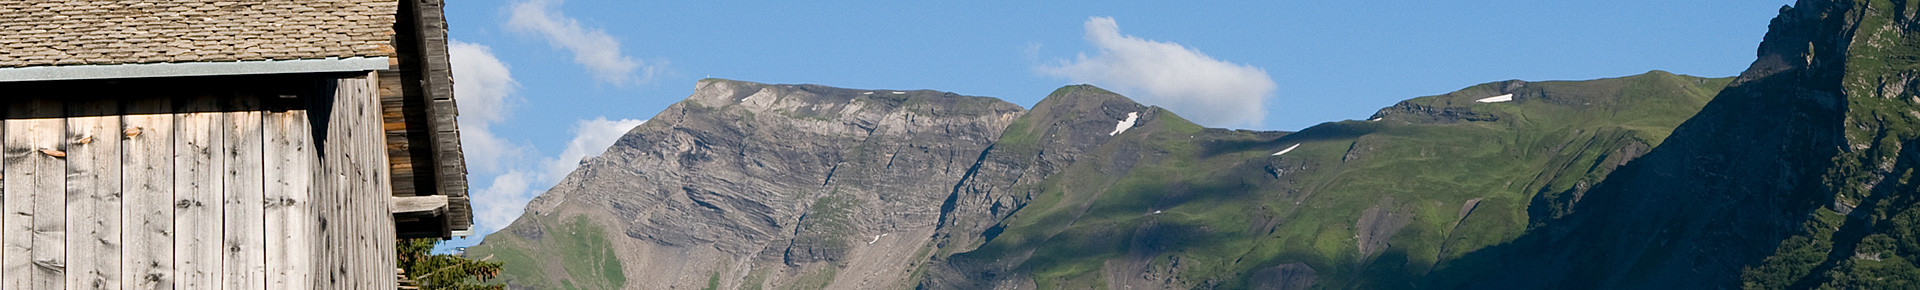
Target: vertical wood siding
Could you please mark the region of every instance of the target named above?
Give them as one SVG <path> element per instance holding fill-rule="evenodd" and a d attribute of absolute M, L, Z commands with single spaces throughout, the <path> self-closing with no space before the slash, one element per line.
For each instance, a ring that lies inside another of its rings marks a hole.
<path fill-rule="evenodd" d="M 225 141 L 222 147 L 221 158 L 225 168 L 222 187 L 225 207 L 223 224 L 224 248 L 223 259 L 224 289 L 263 289 L 265 285 L 265 236 L 263 212 L 264 206 L 264 163 L 259 100 L 255 98 L 234 98 L 227 101 L 227 117 L 220 129 L 225 132 Z"/>
<path fill-rule="evenodd" d="M 211 289 L 221 286 L 222 257 L 221 253 L 222 225 L 223 211 L 221 180 L 223 160 L 216 155 L 224 142 L 224 132 L 216 125 L 223 123 L 227 115 L 218 111 L 218 99 L 213 96 L 194 96 L 180 99 L 175 107 L 186 112 L 177 114 L 175 129 L 176 141 L 172 154 L 175 168 L 175 227 L 177 231 L 174 242 L 175 259 L 174 263 L 178 278 L 175 282 L 176 289 Z"/>
<path fill-rule="evenodd" d="M 338 80 L 334 89 L 335 96 L 330 103 L 313 105 L 328 107 L 326 127 L 313 130 L 324 130 L 324 140 L 318 140 L 320 168 L 313 176 L 319 226 L 319 243 L 314 249 L 324 251 L 335 249 L 377 249 L 314 256 L 322 258 L 317 264 L 327 266 L 317 278 L 316 289 L 390 289 L 398 287 L 394 280 L 395 231 L 388 205 L 391 198 L 390 176 L 381 121 L 377 76 L 370 73 L 362 77 Z"/>
<path fill-rule="evenodd" d="M 120 104 L 114 100 L 68 102 L 64 142 L 67 146 L 67 171 L 65 180 L 67 233 L 66 245 L 68 260 L 66 287 L 73 289 L 121 289 L 122 221 L 122 179 L 121 132 Z"/>
<path fill-rule="evenodd" d="M 0 290 L 27 289 L 394 289 L 394 224 L 389 208 L 392 187 L 375 76 L 370 74 L 319 80 L 318 88 L 293 100 L 280 95 L 235 93 L 158 96 L 89 97 L 25 96 L 1 99 L 0 150 Z"/>
<path fill-rule="evenodd" d="M 5 141 L 6 170 L 0 176 L 13 175 L 4 179 L 7 214 L 5 223 L 12 226 L 7 236 L 9 248 L 6 280 L 25 289 L 64 289 L 66 263 L 65 250 L 65 163 L 63 142 L 64 120 L 57 117 L 64 115 L 62 103 L 49 100 L 31 100 L 9 105 L 9 115 L 23 118 L 8 120 Z"/>
<path fill-rule="evenodd" d="M 314 265 L 313 253 L 301 250 L 313 248 L 313 237 L 316 233 L 311 185 L 311 168 L 316 164 L 306 111 L 289 110 L 269 113 L 264 117 L 263 132 L 267 139 L 265 146 L 266 191 L 265 224 L 267 257 L 279 257 L 267 260 L 268 288 L 294 290 L 312 289 Z"/>
<path fill-rule="evenodd" d="M 122 157 L 123 195 L 121 208 L 123 213 L 122 236 L 122 278 L 127 289 L 173 289 L 176 278 L 174 263 L 175 204 L 173 155 L 176 135 L 172 101 L 163 98 L 136 99 L 125 104 L 125 114 L 122 118 L 123 129 L 118 133 L 125 140 L 122 144 Z"/>

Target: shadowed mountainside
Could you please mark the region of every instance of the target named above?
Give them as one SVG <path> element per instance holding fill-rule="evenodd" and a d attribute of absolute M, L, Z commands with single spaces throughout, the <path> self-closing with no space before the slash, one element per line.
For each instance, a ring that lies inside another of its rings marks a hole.
<path fill-rule="evenodd" d="M 1643 288 L 1860 288 L 1871 289 L 1912 288 L 1920 272 L 1908 258 L 1920 253 L 1920 238 L 1913 235 L 1920 222 L 1920 207 L 1911 178 L 1918 152 L 1911 145 L 1920 135 L 1920 98 L 1916 98 L 1920 21 L 1915 18 L 1920 2 L 1802 0 L 1774 19 L 1754 64 L 1663 145 L 1599 185 L 1566 217 L 1546 222 L 1511 244 L 1488 249 L 1451 263 L 1432 283 L 1440 287 L 1598 289 Z"/>

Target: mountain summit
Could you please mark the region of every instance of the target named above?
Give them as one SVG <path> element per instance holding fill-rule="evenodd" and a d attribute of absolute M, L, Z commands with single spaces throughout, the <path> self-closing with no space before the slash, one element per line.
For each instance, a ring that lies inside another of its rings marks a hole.
<path fill-rule="evenodd" d="M 1030 110 L 996 99 L 932 91 L 866 90 L 708 79 L 699 82 L 694 94 L 636 129 L 530 204 L 525 215 L 468 252 L 508 262 L 504 275 L 515 288 L 756 289 L 1037 289 L 1576 288 L 1908 288 L 1920 273 L 1910 258 L 1920 254 L 1920 199 L 1912 180 L 1920 134 L 1920 41 L 1920 2 L 1804 0 L 1780 11 L 1751 68 L 1736 78 L 1705 78 L 1661 72 L 1586 81 L 1499 81 L 1396 103 L 1361 121 L 1329 122 L 1294 132 L 1206 129 L 1174 113 L 1086 84 L 1059 88 Z"/>
<path fill-rule="evenodd" d="M 751 281 L 776 285 L 835 282 L 836 288 L 870 288 L 879 283 L 897 284 L 932 235 L 938 221 L 942 202 L 1007 125 L 1027 111 L 1001 100 L 931 91 L 856 90 L 807 85 L 773 85 L 717 79 L 700 80 L 693 96 L 670 107 L 617 141 L 606 153 L 588 162 L 529 205 L 525 215 L 475 249 L 518 266 L 508 270 L 513 284 L 544 289 L 569 287 L 665 289 L 671 286 L 704 285 L 714 278 L 733 288 Z"/>

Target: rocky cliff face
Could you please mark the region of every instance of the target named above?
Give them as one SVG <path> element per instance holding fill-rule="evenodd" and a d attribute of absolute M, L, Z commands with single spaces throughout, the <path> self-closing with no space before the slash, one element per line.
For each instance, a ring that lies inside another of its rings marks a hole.
<path fill-rule="evenodd" d="M 806 85 L 774 85 L 712 79 L 700 81 L 694 94 L 627 134 L 601 156 L 588 161 L 556 187 L 529 204 L 527 214 L 475 252 L 525 255 L 538 271 L 515 277 L 514 284 L 543 288 L 566 284 L 649 289 L 717 287 L 748 288 L 769 285 L 814 285 L 833 289 L 894 288 L 902 285 L 932 236 L 955 184 L 966 178 L 1003 129 L 1026 111 L 1018 106 L 994 99 L 931 91 L 856 90 Z M 575 216 L 584 217 L 583 229 L 606 231 L 607 244 L 619 259 L 616 266 L 583 271 L 551 257 L 566 257 L 566 250 L 551 246 L 571 241 L 555 235 Z"/>
<path fill-rule="evenodd" d="M 1030 117 L 1017 120 L 1004 135 L 1012 137 L 983 152 L 972 173 L 955 186 L 949 201 L 943 205 L 942 231 L 938 237 L 943 252 L 967 251 L 993 235 L 981 235 L 995 230 L 994 226 L 1040 194 L 1039 184 L 1121 133 L 1143 124 L 1151 124 L 1160 118 L 1161 109 L 1144 106 L 1122 96 L 1093 86 L 1080 85 L 1061 88 L 1035 106 Z"/>
<path fill-rule="evenodd" d="M 1061 87 L 1035 106 L 1029 114 L 1013 123 L 995 146 L 984 152 L 974 174 L 956 185 L 938 232 L 935 256 L 942 257 L 929 264 L 920 288 L 971 289 L 998 287 L 1018 287 L 1022 281 L 1002 278 L 1016 273 L 1008 270 L 1019 266 L 1024 257 L 986 261 L 949 261 L 943 257 L 973 250 L 999 237 L 1009 225 L 1002 223 L 1037 198 L 1048 194 L 1047 190 L 1061 182 L 1055 176 L 1078 164 L 1106 163 L 1099 169 L 1112 176 L 1125 175 L 1141 158 L 1140 146 L 1126 145 L 1120 134 L 1158 130 L 1162 118 L 1178 118 L 1159 108 L 1142 105 L 1118 94 L 1088 85 Z M 1119 146 L 1119 152 L 1103 152 L 1108 146 Z M 1082 163 L 1083 158 L 1096 161 Z"/>

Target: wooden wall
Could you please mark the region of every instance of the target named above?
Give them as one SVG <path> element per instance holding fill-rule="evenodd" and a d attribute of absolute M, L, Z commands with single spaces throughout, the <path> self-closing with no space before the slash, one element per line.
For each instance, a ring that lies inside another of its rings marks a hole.
<path fill-rule="evenodd" d="M 163 88 L 143 89 L 140 85 L 116 83 L 120 90 L 51 89 L 85 83 L 57 84 L 4 89 L 4 124 L 0 131 L 0 241 L 0 290 L 27 289 L 394 289 L 394 224 L 388 207 L 392 188 L 377 93 L 378 78 L 371 74 L 277 77 L 277 85 L 250 84 L 258 89 L 221 90 L 219 84 L 147 84 Z"/>

